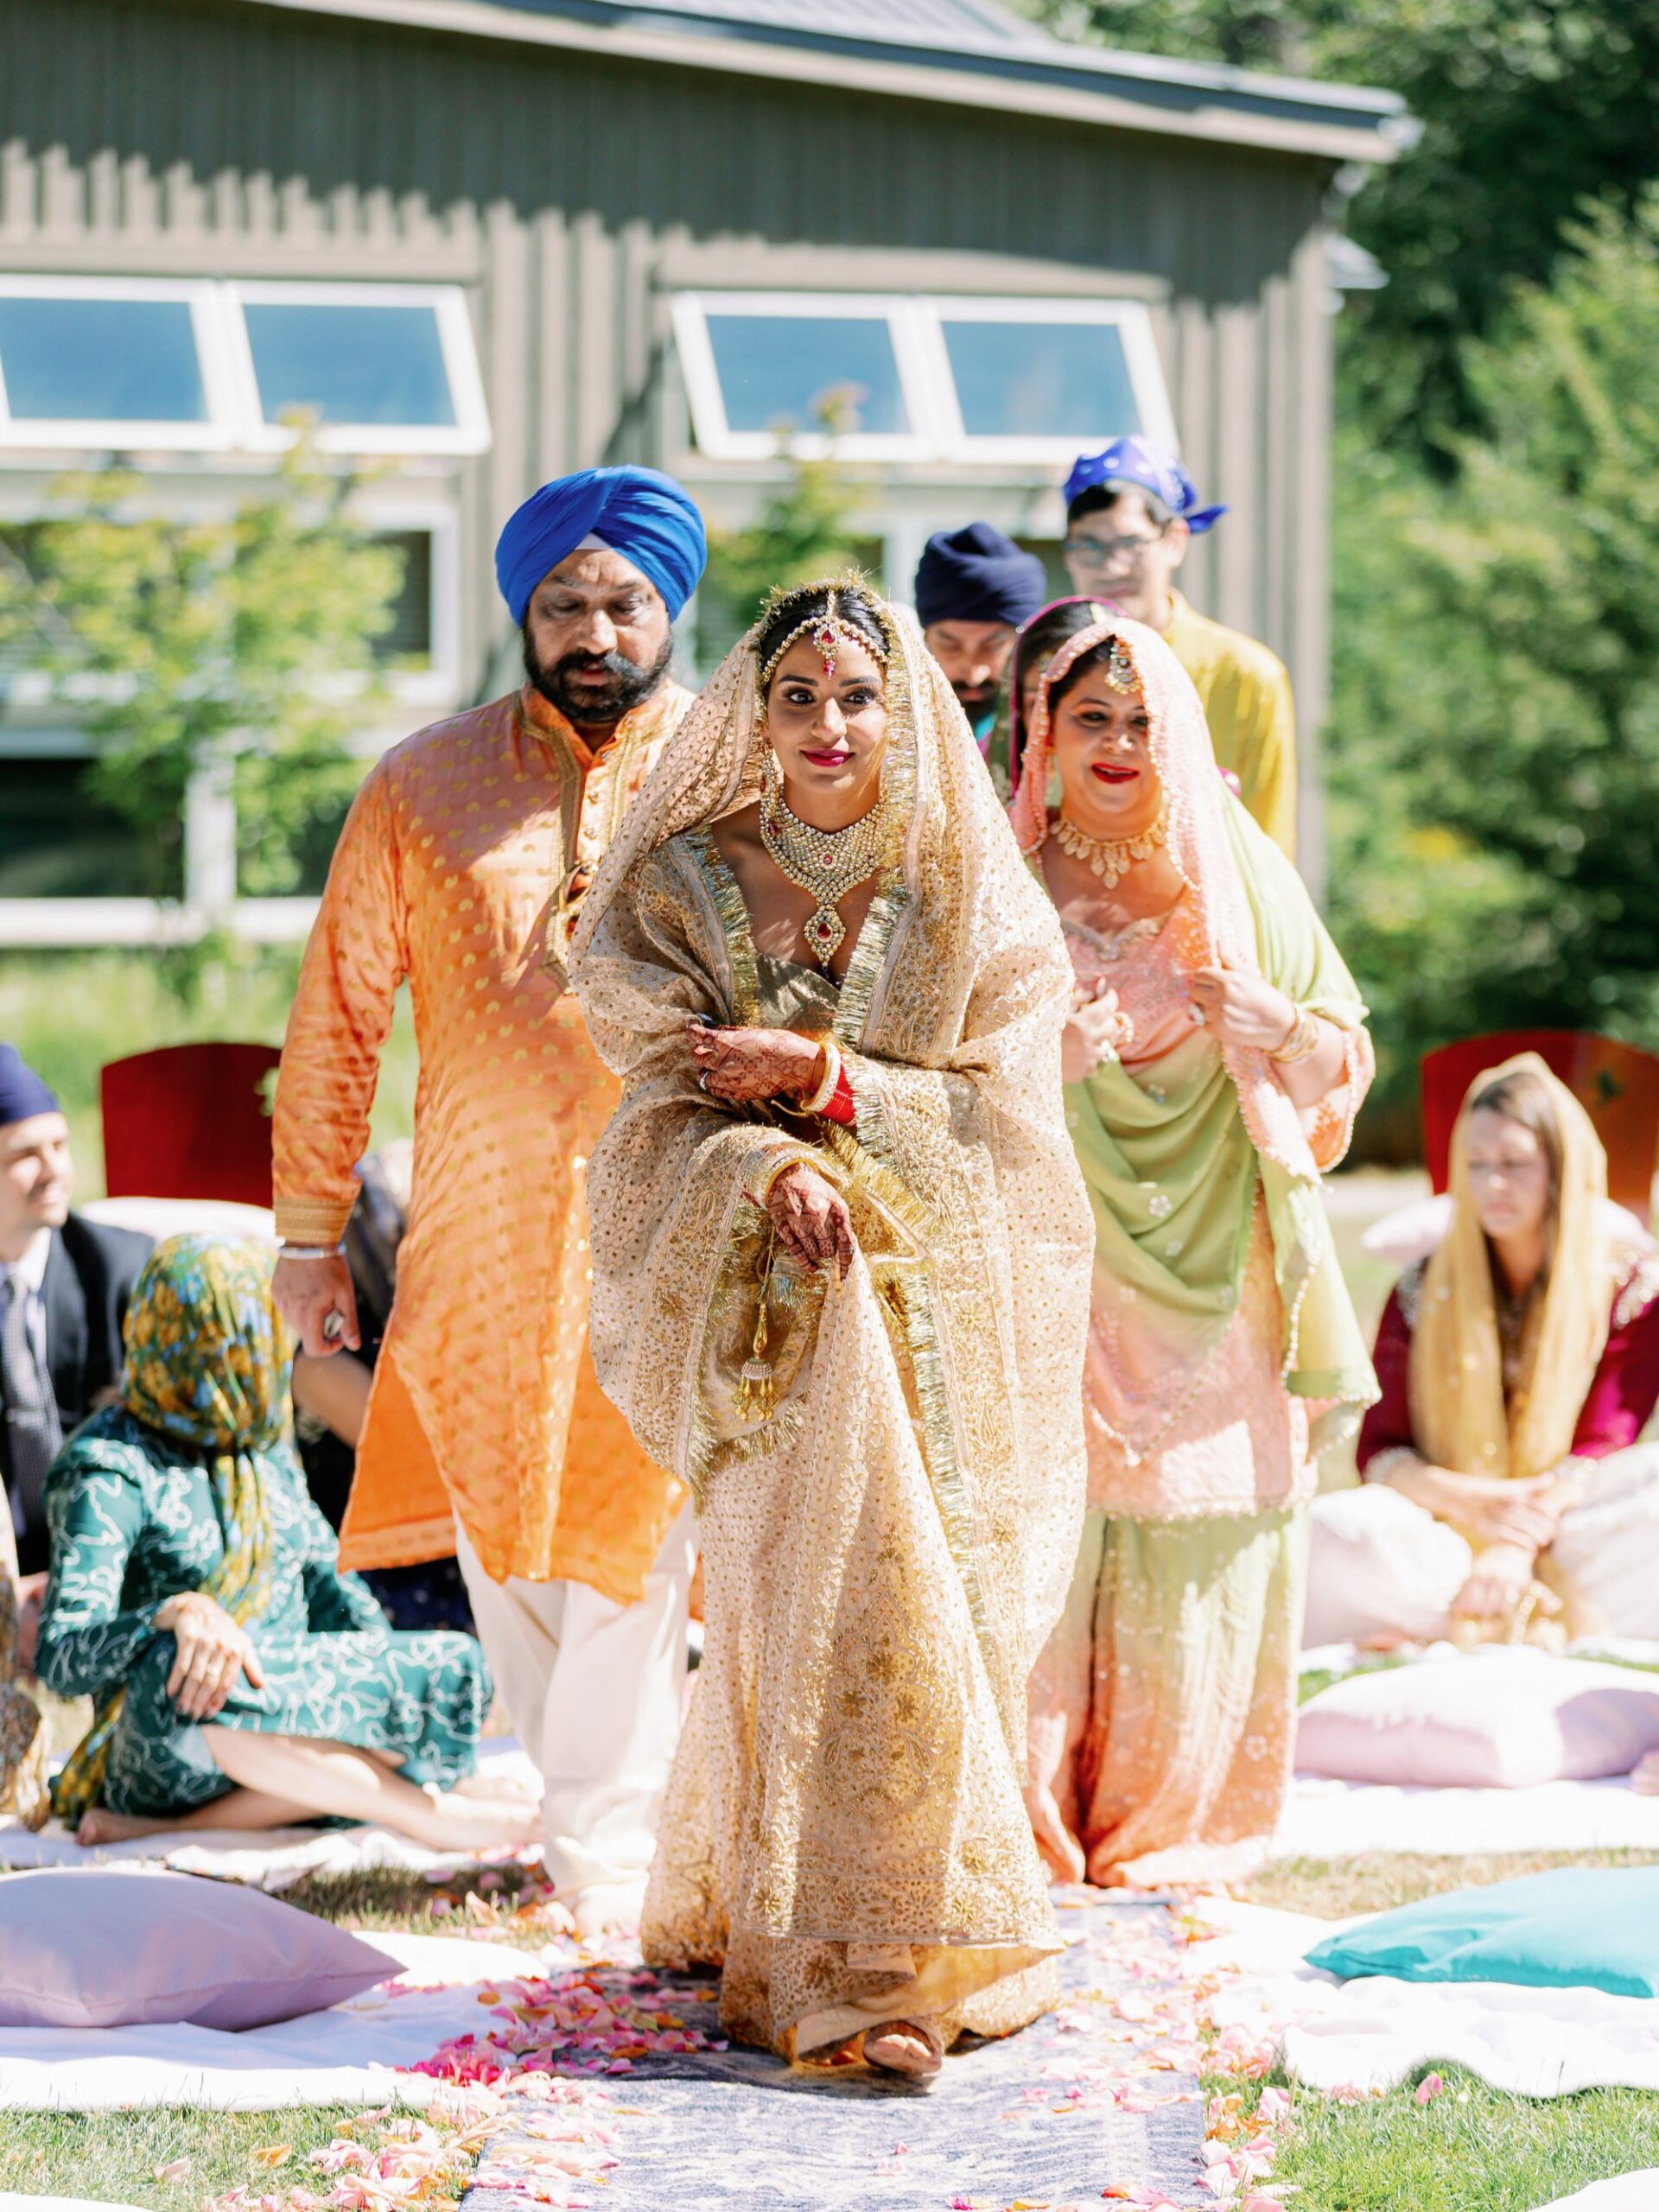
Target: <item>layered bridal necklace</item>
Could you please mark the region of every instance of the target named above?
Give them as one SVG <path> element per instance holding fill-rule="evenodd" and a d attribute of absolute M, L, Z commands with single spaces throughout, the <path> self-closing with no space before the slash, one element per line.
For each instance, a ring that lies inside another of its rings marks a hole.
<path fill-rule="evenodd" d="M 1166 843 L 1165 819 L 1162 814 L 1147 830 L 1131 838 L 1116 840 L 1097 838 L 1081 830 L 1062 812 L 1053 823 L 1053 833 L 1064 851 L 1084 861 L 1108 890 L 1112 889 L 1136 861 L 1147 859 Z"/>
<path fill-rule="evenodd" d="M 891 819 L 885 797 L 865 816 L 839 831 L 823 831 L 803 821 L 786 805 L 775 754 L 767 747 L 760 806 L 760 830 L 765 849 L 787 880 L 817 901 L 817 909 L 803 926 L 803 934 L 819 964 L 826 969 L 848 933 L 836 908 L 846 893 L 875 873 L 887 861 L 891 843 Z"/>

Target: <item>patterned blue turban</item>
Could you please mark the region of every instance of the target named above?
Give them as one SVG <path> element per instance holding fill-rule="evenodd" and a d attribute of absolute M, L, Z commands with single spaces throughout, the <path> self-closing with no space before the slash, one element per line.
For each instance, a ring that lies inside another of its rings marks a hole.
<path fill-rule="evenodd" d="M 43 1079 L 24 1061 L 16 1047 L 8 1043 L 0 1043 L 0 1126 L 5 1126 L 42 1114 L 59 1111 L 59 1101 Z"/>
<path fill-rule="evenodd" d="M 1084 491 L 1106 483 L 1134 485 L 1156 497 L 1196 535 L 1205 533 L 1228 511 L 1224 505 L 1200 507 L 1198 492 L 1174 453 L 1134 435 L 1115 440 L 1099 453 L 1077 458 L 1063 488 L 1068 509 Z"/>
<path fill-rule="evenodd" d="M 938 622 L 1001 622 L 1017 627 L 1042 605 L 1048 593 L 1043 564 L 987 522 L 974 522 L 950 533 L 939 532 L 928 538 L 915 575 L 915 602 L 918 619 L 925 627 Z"/>
<path fill-rule="evenodd" d="M 591 537 L 624 557 L 658 588 L 673 620 L 677 618 L 702 575 L 707 556 L 706 534 L 700 512 L 683 486 L 660 472 L 642 467 L 621 466 L 587 469 L 549 483 L 526 499 L 504 526 L 495 548 L 498 583 L 515 621 L 522 624 L 531 596 L 543 577 Z"/>

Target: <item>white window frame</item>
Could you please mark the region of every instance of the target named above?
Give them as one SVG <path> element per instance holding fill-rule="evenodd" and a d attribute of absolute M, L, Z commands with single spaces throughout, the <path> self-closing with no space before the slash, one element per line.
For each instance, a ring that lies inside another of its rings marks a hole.
<path fill-rule="evenodd" d="M 1053 436 L 969 435 L 964 425 L 944 328 L 945 322 L 1019 323 L 1061 327 L 1117 327 L 1130 386 L 1141 422 L 1141 434 L 1152 442 L 1179 452 L 1179 441 L 1149 312 L 1141 302 L 1121 300 L 1095 302 L 929 295 L 922 301 L 928 342 L 931 347 L 946 457 L 962 461 L 1068 463 L 1077 457 L 1083 435 L 1114 435 L 1110 431 Z"/>
<path fill-rule="evenodd" d="M 238 448 L 252 453 L 287 451 L 296 440 L 294 429 L 264 419 L 251 341 L 241 309 L 248 305 L 413 307 L 432 308 L 456 420 L 452 425 L 319 424 L 312 435 L 319 451 L 370 455 L 470 455 L 487 451 L 492 439 L 488 411 L 465 297 L 459 286 L 247 281 L 226 284 L 232 360 L 241 429 Z"/>
<path fill-rule="evenodd" d="M 11 420 L 0 360 L 0 450 L 183 451 L 277 455 L 295 444 L 296 431 L 264 420 L 244 310 L 245 304 L 419 307 L 432 310 L 456 419 L 450 426 L 320 424 L 314 435 L 319 451 L 366 456 L 466 456 L 486 452 L 492 442 L 491 424 L 465 293 L 456 285 L 250 282 L 0 274 L 0 297 L 184 302 L 190 311 L 207 412 L 203 422 Z"/>
<path fill-rule="evenodd" d="M 677 293 L 671 300 L 676 340 L 699 449 L 712 458 L 749 461 L 772 458 L 779 442 L 774 431 L 735 431 L 730 429 L 706 316 L 709 314 L 883 321 L 889 330 L 902 400 L 912 427 L 906 434 L 851 433 L 833 439 L 816 430 L 791 433 L 789 448 L 804 457 L 822 457 L 830 452 L 853 461 L 918 461 L 931 458 L 936 448 L 925 428 L 933 406 L 932 377 L 906 299 L 893 295 L 772 291 L 702 291 Z"/>
<path fill-rule="evenodd" d="M 1173 411 L 1150 315 L 1143 303 L 1129 300 L 1074 301 L 1046 296 L 709 291 L 677 292 L 670 302 L 676 341 L 699 452 L 714 460 L 754 461 L 775 455 L 779 442 L 773 433 L 731 430 L 706 319 L 709 313 L 886 321 L 912 431 L 903 436 L 852 434 L 833 440 L 816 432 L 791 435 L 790 448 L 807 458 L 834 453 L 847 460 L 1037 464 L 1046 467 L 1075 459 L 1080 440 L 1071 434 L 1053 437 L 969 435 L 964 425 L 943 327 L 945 321 L 1116 327 L 1144 435 L 1179 451 Z"/>
<path fill-rule="evenodd" d="M 6 397 L 3 359 L 0 362 L 0 448 L 220 452 L 234 443 L 234 378 L 227 332 L 216 285 L 209 281 L 12 275 L 0 275 L 0 297 L 117 302 L 184 303 L 189 308 L 207 414 L 198 422 L 73 418 L 13 420 Z"/>

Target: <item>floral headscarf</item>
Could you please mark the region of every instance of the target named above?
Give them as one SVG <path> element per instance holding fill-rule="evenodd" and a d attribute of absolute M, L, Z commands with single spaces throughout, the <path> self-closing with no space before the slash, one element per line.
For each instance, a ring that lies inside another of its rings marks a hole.
<path fill-rule="evenodd" d="M 258 1455 L 284 1440 L 290 1423 L 289 1381 L 295 1342 L 271 1295 L 273 1255 L 264 1247 L 181 1235 L 164 1241 L 149 1255 L 135 1283 L 124 1329 L 125 1360 L 122 1396 L 126 1411 L 146 1427 L 203 1452 L 223 1541 L 222 1557 L 204 1588 L 238 1623 L 257 1619 L 270 1605 L 275 1550 L 270 1516 Z M 71 1821 L 101 1800 L 110 1745 L 125 1695 L 118 1688 L 99 1701 L 92 1725 L 53 1785 L 54 1806 L 60 1817 Z"/>
<path fill-rule="evenodd" d="M 136 1419 L 179 1441 L 233 1456 L 268 1447 L 286 1433 L 289 1418 L 289 1382 L 295 1343 L 271 1299 L 272 1258 L 264 1247 L 187 1234 L 168 1239 L 153 1250 L 137 1279 L 125 1321 L 123 1402 Z"/>

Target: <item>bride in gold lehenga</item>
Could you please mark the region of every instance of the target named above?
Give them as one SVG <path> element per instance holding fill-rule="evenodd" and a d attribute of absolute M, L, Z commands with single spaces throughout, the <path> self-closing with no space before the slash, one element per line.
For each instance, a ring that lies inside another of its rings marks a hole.
<path fill-rule="evenodd" d="M 1008 2032 L 1053 2002 L 1060 1938 L 1023 1805 L 1027 1679 L 1064 1599 L 1083 1510 L 1079 1390 L 1093 1234 L 1063 1116 L 1058 1050 L 1071 974 L 1051 906 L 1023 866 L 959 707 L 910 625 L 853 580 L 777 594 L 674 734 L 589 892 L 571 966 L 592 1036 L 626 1090 L 588 1170 L 594 1265 L 591 1342 L 601 1379 L 648 1452 L 696 1490 L 705 1569 L 706 1649 L 661 1827 L 642 1936 L 653 1964 L 722 1964 L 721 2021 L 733 2034 L 793 2056 L 847 2051 L 908 2075 L 931 2074 L 959 2031 Z"/>

